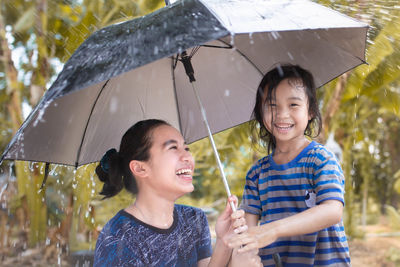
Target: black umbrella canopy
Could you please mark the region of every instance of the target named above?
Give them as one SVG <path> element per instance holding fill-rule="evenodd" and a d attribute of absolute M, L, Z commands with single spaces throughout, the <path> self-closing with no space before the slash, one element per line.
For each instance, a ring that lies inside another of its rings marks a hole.
<path fill-rule="evenodd" d="M 181 52 L 188 51 L 194 68 L 198 92 L 208 116 L 212 133 L 218 132 L 249 120 L 257 86 L 263 74 L 279 62 L 299 64 L 313 73 L 318 87 L 354 67 L 364 62 L 367 25 L 309 1 L 303 0 L 272 1 L 252 0 L 221 1 L 213 0 L 182 0 L 146 16 L 104 28 L 94 33 L 74 52 L 53 84 L 13 138 L 1 159 L 12 159 L 49 162 L 76 166 L 98 161 L 106 150 L 112 147 L 118 147 L 121 136 L 136 121 L 148 118 L 165 119 L 182 132 L 188 143 L 207 136 L 197 102 L 183 66 L 179 61 Z"/>
<path fill-rule="evenodd" d="M 187 0 L 163 8 L 148 15 L 129 21 L 107 27 L 97 31 L 84 41 L 67 62 L 56 80 L 42 100 L 47 101 L 84 88 L 97 83 L 102 82 L 118 75 L 162 58 L 174 55 L 194 46 L 228 35 L 229 32 L 212 13 L 199 1 Z"/>

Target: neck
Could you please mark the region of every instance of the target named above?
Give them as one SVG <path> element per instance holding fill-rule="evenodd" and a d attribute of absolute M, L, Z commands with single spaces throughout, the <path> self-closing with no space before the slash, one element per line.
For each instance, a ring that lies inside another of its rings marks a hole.
<path fill-rule="evenodd" d="M 293 160 L 310 142 L 306 137 L 300 139 L 294 140 L 290 140 L 292 141 L 282 143 L 282 142 L 276 144 L 276 146 L 273 158 L 276 163 L 281 164 L 287 163 Z"/>
<path fill-rule="evenodd" d="M 304 136 L 293 140 L 282 142 L 277 142 L 276 144 L 275 153 L 289 154 L 293 152 L 296 152 L 305 148 L 311 142 Z"/>
<path fill-rule="evenodd" d="M 126 209 L 126 211 L 145 223 L 153 226 L 159 228 L 168 229 L 173 223 L 174 201 L 167 200 L 161 197 L 154 194 L 146 194 L 146 192 L 139 191 L 139 193 L 134 203 Z"/>

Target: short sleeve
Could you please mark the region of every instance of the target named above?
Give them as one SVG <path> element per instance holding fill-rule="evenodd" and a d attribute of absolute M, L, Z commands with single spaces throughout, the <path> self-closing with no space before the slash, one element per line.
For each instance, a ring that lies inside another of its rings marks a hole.
<path fill-rule="evenodd" d="M 334 154 L 329 151 L 325 149 L 321 149 L 318 153 L 319 160 L 316 165 L 314 171 L 314 181 L 316 197 L 316 203 L 317 205 L 327 200 L 338 200 L 344 204 L 344 184 L 345 182 L 343 172 L 337 159 Z"/>
<path fill-rule="evenodd" d="M 261 215 L 262 210 L 259 192 L 258 187 L 259 176 L 261 168 L 260 164 L 256 164 L 249 170 L 246 176 L 245 186 L 244 189 L 242 201 L 239 208 L 244 210 L 245 212 L 257 215 Z"/>
<path fill-rule="evenodd" d="M 202 216 L 201 220 L 200 241 L 197 247 L 197 249 L 198 261 L 199 261 L 206 258 L 211 257 L 212 253 L 211 239 L 209 227 L 208 223 L 207 218 L 203 212 L 201 212 Z"/>

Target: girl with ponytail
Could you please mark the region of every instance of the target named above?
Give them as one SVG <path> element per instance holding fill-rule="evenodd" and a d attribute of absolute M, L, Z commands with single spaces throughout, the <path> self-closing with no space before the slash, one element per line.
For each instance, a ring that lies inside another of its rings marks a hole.
<path fill-rule="evenodd" d="M 229 201 L 237 202 L 237 198 L 233 197 L 228 201 L 226 207 L 218 219 L 215 228 L 217 239 L 212 252 L 208 221 L 201 209 L 174 203 L 178 198 L 194 190 L 193 183 L 194 160 L 181 134 L 174 128 L 164 121 L 151 119 L 138 122 L 129 129 L 122 138 L 119 150 L 111 149 L 106 152 L 96 169 L 97 176 L 104 184 L 100 194 L 107 198 L 114 196 L 124 188 L 136 196 L 134 203 L 128 207 L 118 212 L 103 228 L 98 238 L 95 251 L 94 266 L 226 266 L 231 258 L 232 251 L 225 242 L 234 233 L 241 233 L 247 229 L 243 211 L 232 212 Z M 260 266 L 260 259 L 257 255 L 257 249 L 245 254 L 233 254 L 231 262 L 232 266 Z"/>

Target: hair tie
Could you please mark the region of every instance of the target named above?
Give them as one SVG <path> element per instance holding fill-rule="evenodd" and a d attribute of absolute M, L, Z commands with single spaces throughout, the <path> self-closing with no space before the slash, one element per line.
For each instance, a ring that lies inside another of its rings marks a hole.
<path fill-rule="evenodd" d="M 110 168 L 109 161 L 111 155 L 118 153 L 116 149 L 112 148 L 113 149 L 109 149 L 103 156 L 100 161 L 100 165 L 102 169 L 105 173 L 108 173 Z"/>

